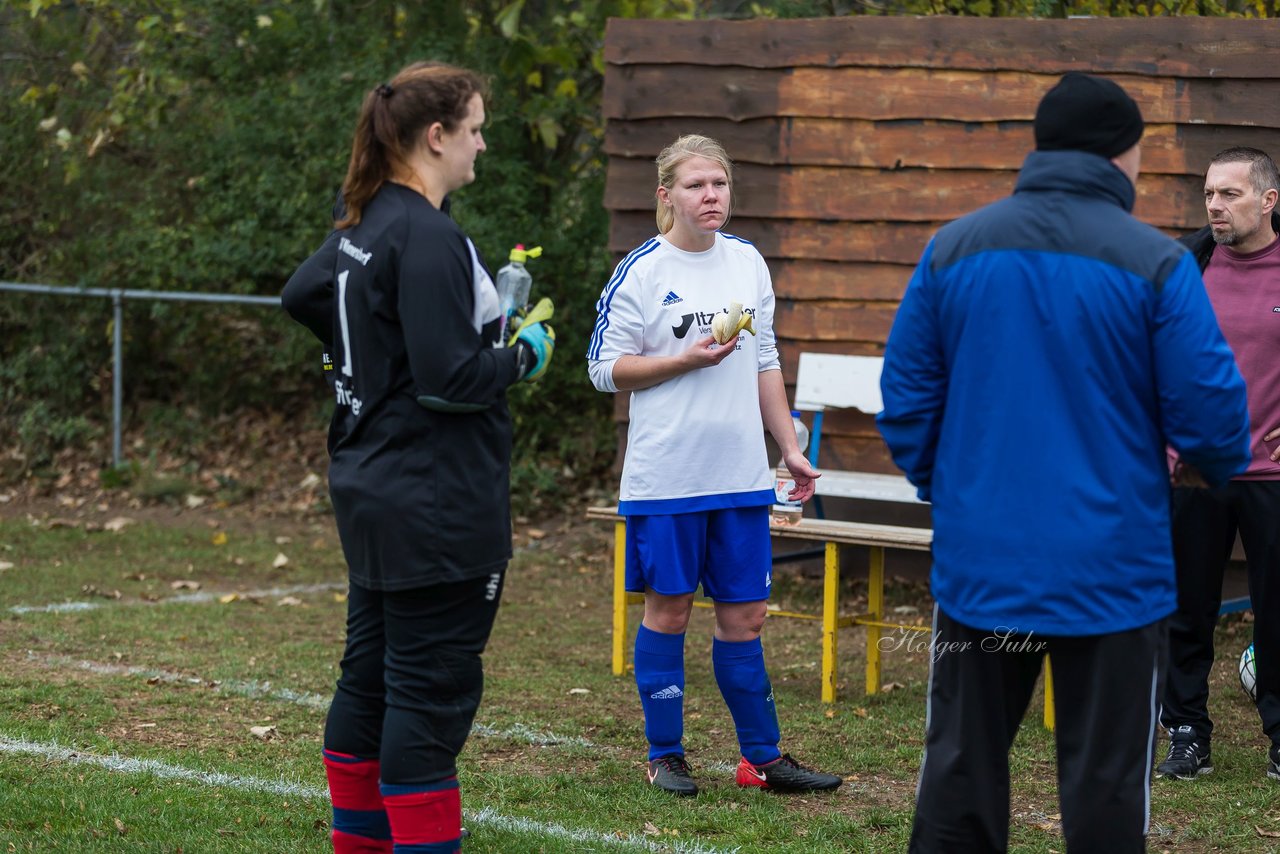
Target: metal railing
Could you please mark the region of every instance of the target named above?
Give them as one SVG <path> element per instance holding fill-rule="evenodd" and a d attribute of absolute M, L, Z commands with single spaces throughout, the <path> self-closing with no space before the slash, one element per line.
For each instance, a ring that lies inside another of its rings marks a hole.
<path fill-rule="evenodd" d="M 192 292 L 180 292 L 114 288 L 100 288 L 0 282 L 0 291 L 19 292 L 70 297 L 88 297 L 110 299 L 113 307 L 112 362 L 112 457 L 114 466 L 118 467 L 123 463 L 122 446 L 123 352 L 122 346 L 123 304 L 126 299 L 182 302 L 247 304 L 280 307 L 280 297 L 235 295 Z"/>

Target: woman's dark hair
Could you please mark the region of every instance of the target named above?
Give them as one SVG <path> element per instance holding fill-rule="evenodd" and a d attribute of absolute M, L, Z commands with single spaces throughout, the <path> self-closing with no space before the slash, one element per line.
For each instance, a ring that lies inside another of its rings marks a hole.
<path fill-rule="evenodd" d="M 360 223 L 364 208 L 391 174 L 396 165 L 405 161 L 425 128 L 438 121 L 450 132 L 466 117 L 474 94 L 485 96 L 487 88 L 481 76 L 469 70 L 437 62 L 417 62 L 404 68 L 388 83 L 381 84 L 368 92 L 362 103 L 342 192 L 345 213 L 335 224 L 335 228 L 347 228 Z"/>

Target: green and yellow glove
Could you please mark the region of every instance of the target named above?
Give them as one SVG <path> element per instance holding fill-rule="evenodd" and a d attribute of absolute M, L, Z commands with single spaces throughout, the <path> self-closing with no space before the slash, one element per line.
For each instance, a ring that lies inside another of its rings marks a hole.
<path fill-rule="evenodd" d="M 522 380 L 533 382 L 537 380 L 545 373 L 554 352 L 555 342 L 555 332 L 546 322 L 554 315 L 554 303 L 545 297 L 526 313 L 514 315 L 511 320 L 511 333 L 507 346 L 515 346 L 519 350 L 517 358 Z"/>

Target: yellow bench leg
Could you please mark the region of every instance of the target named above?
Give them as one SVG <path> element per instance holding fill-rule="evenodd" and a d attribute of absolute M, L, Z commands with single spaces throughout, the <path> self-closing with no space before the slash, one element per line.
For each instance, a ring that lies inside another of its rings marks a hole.
<path fill-rule="evenodd" d="M 839 545 L 828 541 L 825 546 L 824 590 L 823 597 L 822 689 L 821 698 L 823 703 L 834 703 L 836 699 L 838 633 L 838 603 L 840 576 Z"/>
<path fill-rule="evenodd" d="M 884 622 L 884 547 L 874 546 L 870 548 L 870 558 L 868 582 L 868 615 L 872 622 Z M 880 641 L 882 634 L 881 626 L 868 625 L 866 629 L 867 660 L 866 677 L 866 694 L 878 694 L 882 679 Z"/>
<path fill-rule="evenodd" d="M 613 675 L 623 675 L 625 668 L 625 656 L 624 649 L 627 633 L 627 594 L 625 588 L 626 527 L 625 521 L 617 521 L 615 526 L 613 593 L 612 665 Z"/>
<path fill-rule="evenodd" d="M 1047 655 L 1045 659 L 1044 684 L 1044 706 L 1043 719 L 1044 727 L 1051 732 L 1055 730 L 1056 720 L 1056 715 L 1051 664 L 1051 659 Z"/>

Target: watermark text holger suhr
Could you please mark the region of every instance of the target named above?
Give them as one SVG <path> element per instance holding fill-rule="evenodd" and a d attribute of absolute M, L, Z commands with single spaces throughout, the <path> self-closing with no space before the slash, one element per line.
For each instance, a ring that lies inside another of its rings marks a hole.
<path fill-rule="evenodd" d="M 1016 628 L 998 627 L 981 640 L 948 641 L 939 634 L 926 634 L 905 629 L 899 629 L 896 635 L 885 636 L 879 639 L 877 646 L 881 652 L 899 651 L 903 650 L 913 653 L 927 652 L 934 661 L 944 654 L 977 650 L 989 653 L 1010 653 L 1043 652 L 1047 647 L 1047 641 L 1035 640 L 1032 633 L 1020 634 Z"/>

